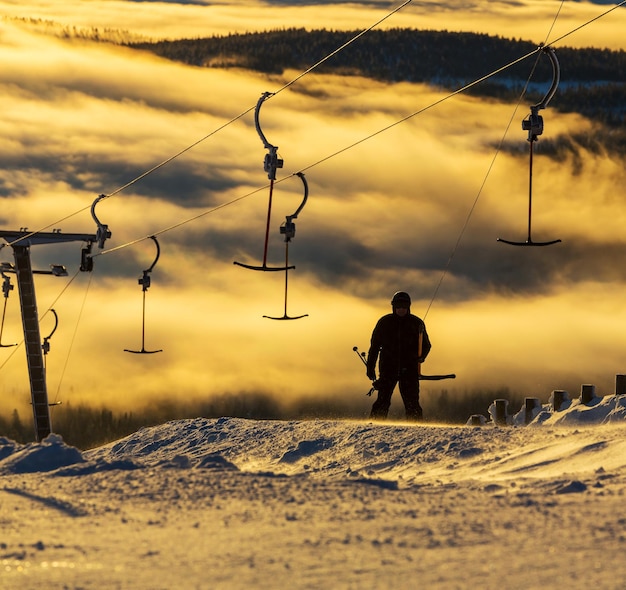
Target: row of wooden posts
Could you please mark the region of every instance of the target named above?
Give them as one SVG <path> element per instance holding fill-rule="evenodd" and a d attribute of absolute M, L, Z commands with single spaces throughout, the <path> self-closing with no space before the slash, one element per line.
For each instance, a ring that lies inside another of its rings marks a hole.
<path fill-rule="evenodd" d="M 494 419 L 494 423 L 498 425 L 507 425 L 507 410 L 508 400 L 504 399 L 496 399 L 494 402 L 495 408 Z M 525 424 L 529 424 L 533 418 L 534 409 L 541 407 L 541 403 L 539 399 L 534 397 L 526 397 L 524 406 L 525 414 Z M 569 399 L 567 391 L 563 390 L 554 390 L 551 395 L 552 407 L 554 412 L 560 411 L 563 403 Z M 583 404 L 589 404 L 596 396 L 595 385 L 589 384 L 583 384 L 581 387 L 580 402 Z M 615 395 L 626 395 L 626 374 L 617 374 L 615 382 Z M 484 416 L 477 414 L 471 416 L 470 425 L 479 425 L 484 424 Z"/>

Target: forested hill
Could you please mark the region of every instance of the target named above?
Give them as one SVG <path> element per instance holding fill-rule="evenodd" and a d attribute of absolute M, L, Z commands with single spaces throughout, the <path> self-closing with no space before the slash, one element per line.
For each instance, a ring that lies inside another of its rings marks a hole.
<path fill-rule="evenodd" d="M 371 31 L 323 63 L 315 72 L 365 76 L 381 81 L 397 82 L 401 81 L 429 83 L 454 90 L 493 72 L 533 51 L 537 46 L 530 42 L 480 34 L 408 29 L 394 29 L 385 31 Z M 269 73 L 281 73 L 287 69 L 303 71 L 327 56 L 356 35 L 357 31 L 304 30 L 295 28 L 262 32 L 169 41 L 132 43 L 128 46 L 151 51 L 169 59 L 201 67 L 229 68 L 234 67 Z M 584 49 L 556 48 L 561 68 L 561 85 L 551 107 L 567 112 L 578 112 L 614 128 L 626 129 L 626 52 L 590 48 Z M 473 87 L 470 91 L 473 95 L 517 99 L 535 63 L 534 55 Z M 553 77 L 549 58 L 543 55 L 533 76 L 529 101 L 541 99 Z"/>

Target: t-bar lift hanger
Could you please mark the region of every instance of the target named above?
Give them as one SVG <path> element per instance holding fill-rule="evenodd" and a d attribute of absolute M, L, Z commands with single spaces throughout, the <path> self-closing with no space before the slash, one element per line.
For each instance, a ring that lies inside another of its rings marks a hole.
<path fill-rule="evenodd" d="M 50 311 L 54 317 L 55 322 L 53 327 L 49 335 L 43 338 L 42 349 L 44 361 L 44 371 L 47 372 L 47 355 L 50 351 L 50 340 L 58 328 L 59 322 L 58 316 L 55 309 L 51 308 Z M 62 404 L 61 400 L 47 403 L 51 407 L 60 405 Z"/>
<path fill-rule="evenodd" d="M 308 314 L 296 316 L 288 316 L 287 311 L 288 283 L 288 274 L 290 269 L 294 269 L 296 266 L 289 266 L 289 243 L 295 235 L 296 228 L 293 220 L 296 219 L 308 200 L 308 185 L 304 173 L 300 172 L 296 173 L 302 181 L 304 188 L 304 194 L 303 199 L 296 211 L 291 215 L 286 216 L 286 221 L 280 227 L 280 234 L 285 235 L 285 268 L 284 313 L 282 317 L 275 317 L 264 315 L 265 318 L 276 320 L 293 320 L 302 318 L 308 316 Z"/>
<path fill-rule="evenodd" d="M 234 264 L 248 269 L 260 271 L 279 271 L 286 270 L 286 267 L 271 267 L 267 265 L 267 259 L 273 192 L 274 181 L 276 180 L 276 172 L 277 168 L 282 168 L 284 161 L 278 158 L 278 147 L 269 142 L 261 130 L 259 118 L 260 109 L 264 101 L 273 94 L 269 92 L 264 92 L 257 102 L 254 117 L 256 130 L 260 138 L 268 152 L 265 157 L 264 162 L 264 169 L 267 173 L 270 181 L 269 196 L 264 247 L 263 260 L 261 265 L 250 265 L 235 261 Z"/>
<path fill-rule="evenodd" d="M 516 246 L 546 246 L 555 244 L 561 242 L 561 238 L 548 241 L 540 242 L 533 241 L 531 235 L 532 203 L 533 150 L 534 143 L 543 132 L 543 117 L 538 114 L 539 110 L 544 109 L 555 94 L 560 78 L 560 68 L 556 53 L 552 47 L 542 47 L 542 51 L 550 58 L 553 71 L 553 81 L 548 91 L 542 100 L 538 103 L 530 107 L 531 111 L 528 117 L 522 121 L 522 129 L 528 131 L 529 153 L 529 194 L 528 217 L 528 231 L 526 241 L 522 242 L 497 238 L 497 241 Z"/>
<path fill-rule="evenodd" d="M 152 354 L 162 352 L 162 349 L 154 350 L 145 350 L 145 319 L 146 297 L 146 293 L 151 284 L 150 274 L 160 257 L 160 247 L 157 238 L 154 236 L 149 236 L 154 242 L 156 246 L 156 256 L 150 267 L 143 271 L 143 276 L 138 279 L 138 284 L 142 286 L 143 299 L 142 316 L 142 343 L 141 350 L 137 350 L 123 349 L 127 352 L 137 354 Z"/>
<path fill-rule="evenodd" d="M 4 297 L 4 303 L 2 317 L 0 325 L 0 348 L 17 346 L 17 343 L 7 344 L 2 343 L 2 337 L 4 328 L 7 306 L 8 299 L 10 291 L 14 289 L 14 285 L 11 284 L 9 275 L 8 277 L 5 273 L 3 268 L 0 272 L 3 279 L 2 290 Z"/>

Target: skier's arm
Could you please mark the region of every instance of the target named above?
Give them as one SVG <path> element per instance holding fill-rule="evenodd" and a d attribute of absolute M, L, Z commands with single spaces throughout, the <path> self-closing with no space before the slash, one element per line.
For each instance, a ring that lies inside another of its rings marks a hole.
<path fill-rule="evenodd" d="M 367 364 L 367 377 L 372 381 L 376 380 L 376 366 L 379 354 L 380 349 L 379 334 L 378 329 L 379 325 L 377 324 L 372 334 L 370 347 L 368 352 L 366 366 Z"/>

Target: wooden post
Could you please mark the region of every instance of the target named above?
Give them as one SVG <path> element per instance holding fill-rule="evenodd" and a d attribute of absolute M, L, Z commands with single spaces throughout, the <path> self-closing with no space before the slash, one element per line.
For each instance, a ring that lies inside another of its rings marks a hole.
<path fill-rule="evenodd" d="M 615 395 L 626 395 L 626 374 L 617 374 L 616 376 Z"/>
<path fill-rule="evenodd" d="M 580 399 L 581 403 L 586 404 L 590 403 L 595 396 L 595 385 L 589 384 L 583 384 L 581 387 L 581 394 Z"/>
<path fill-rule="evenodd" d="M 533 411 L 536 407 L 540 407 L 540 399 L 531 397 L 525 397 L 525 424 L 529 424 L 533 418 Z"/>
<path fill-rule="evenodd" d="M 554 390 L 552 393 L 552 397 L 553 411 L 557 412 L 560 411 L 561 407 L 563 403 L 567 398 L 567 392 L 563 390 Z"/>
<path fill-rule="evenodd" d="M 507 425 L 507 410 L 508 400 L 504 399 L 497 399 L 494 401 L 495 407 L 495 423 L 499 425 Z"/>

